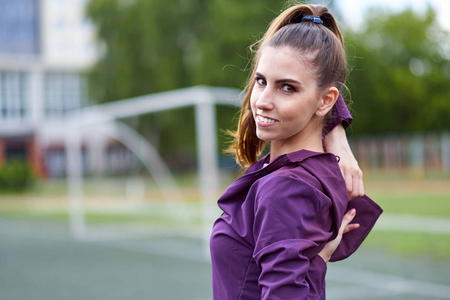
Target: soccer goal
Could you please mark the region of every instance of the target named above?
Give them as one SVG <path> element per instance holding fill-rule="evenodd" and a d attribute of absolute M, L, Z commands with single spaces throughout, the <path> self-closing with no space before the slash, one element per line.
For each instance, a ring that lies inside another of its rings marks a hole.
<path fill-rule="evenodd" d="M 125 118 L 189 106 L 195 106 L 195 120 L 197 140 L 197 155 L 199 186 L 200 196 L 202 201 L 204 241 L 208 241 L 212 224 L 212 219 L 215 215 L 215 204 L 218 196 L 219 182 L 217 132 L 215 109 L 216 105 L 236 106 L 241 104 L 241 94 L 239 90 L 229 88 L 197 86 L 187 88 L 126 99 L 105 104 L 88 107 L 71 116 L 65 125 L 57 126 L 59 131 L 64 137 L 66 150 L 70 229 L 73 236 L 79 239 L 89 238 L 89 229 L 86 223 L 83 189 L 82 153 L 83 135 L 87 132 L 95 131 L 118 141 L 137 157 L 149 172 L 167 202 L 174 198 L 182 199 L 183 195 L 178 190 L 177 186 L 168 169 L 153 146 L 130 127 L 119 121 Z M 133 189 L 139 191 L 139 183 Z"/>

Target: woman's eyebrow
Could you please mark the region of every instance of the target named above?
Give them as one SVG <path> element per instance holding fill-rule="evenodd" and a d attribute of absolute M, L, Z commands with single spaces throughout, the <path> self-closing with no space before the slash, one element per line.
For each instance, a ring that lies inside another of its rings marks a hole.
<path fill-rule="evenodd" d="M 277 83 L 295 83 L 300 85 L 302 84 L 298 81 L 294 79 L 286 78 L 284 79 L 279 79 L 274 82 Z"/>
<path fill-rule="evenodd" d="M 281 78 L 283 79 L 278 79 L 274 82 L 277 83 L 284 83 L 286 82 L 291 83 L 295 83 L 301 85 L 301 83 L 297 80 L 289 78 Z M 255 76 L 262 77 L 260 78 L 264 78 L 266 77 L 262 74 L 258 72 L 255 72 Z"/>
<path fill-rule="evenodd" d="M 255 72 L 255 76 L 264 78 L 266 77 L 262 74 L 258 72 Z"/>

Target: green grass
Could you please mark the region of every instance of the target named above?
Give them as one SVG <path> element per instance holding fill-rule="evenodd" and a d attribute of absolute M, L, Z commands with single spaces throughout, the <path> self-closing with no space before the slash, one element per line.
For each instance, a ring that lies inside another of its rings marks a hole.
<path fill-rule="evenodd" d="M 91 212 L 87 211 L 85 215 L 86 221 L 88 224 L 121 223 L 147 223 L 148 225 L 163 224 L 169 224 L 174 221 L 166 216 L 160 215 L 137 215 L 118 213 L 111 213 Z M 62 210 L 40 211 L 24 209 L 12 209 L 8 210 L 4 210 L 0 211 L 0 217 L 5 218 L 23 219 L 32 220 L 43 220 L 53 222 L 68 222 L 69 218 L 69 214 L 67 210 Z"/>
<path fill-rule="evenodd" d="M 403 178 L 378 178 L 366 181 L 366 193 L 381 206 L 386 214 L 408 214 L 431 217 L 450 218 L 450 179 L 414 180 L 407 180 Z M 109 210 L 105 209 L 91 208 L 87 209 L 86 217 L 87 223 L 92 225 L 108 223 L 140 223 L 154 227 L 187 226 L 198 227 L 201 223 L 201 210 L 197 192 L 191 183 L 196 181 L 191 178 L 187 178 L 182 186 L 183 192 L 188 198 L 185 203 L 173 204 L 176 211 L 182 214 L 186 218 L 179 218 L 170 213 L 174 210 L 162 202 L 148 201 L 147 205 L 138 210 L 129 210 L 123 209 L 119 206 Z M 0 200 L 0 217 L 5 218 L 40 220 L 59 222 L 68 222 L 68 203 L 64 182 L 58 184 L 53 182 L 47 185 L 43 184 L 39 189 L 26 193 L 10 195 L 1 195 Z M 362 246 L 386 249 L 397 254 L 413 256 L 426 256 L 438 260 L 450 260 L 450 235 L 444 234 L 430 234 L 415 232 L 381 231 L 377 231 L 376 226 Z M 123 198 L 124 194 L 118 184 L 112 189 L 107 188 L 108 182 L 97 185 L 90 183 L 85 186 L 87 196 L 95 198 L 99 196 L 109 199 L 113 202 Z"/>
<path fill-rule="evenodd" d="M 381 193 L 374 193 L 373 198 L 384 210 L 386 212 L 398 214 L 411 214 L 425 216 L 445 217 L 450 218 L 450 195 L 439 193 L 434 193 L 431 191 L 427 193 L 410 193 L 406 192 L 402 193 L 385 194 Z"/>
<path fill-rule="evenodd" d="M 406 256 L 416 257 L 418 256 L 431 258 L 432 260 L 439 261 L 443 260 L 450 261 L 450 235 L 446 234 L 436 234 L 413 232 L 379 231 L 373 230 L 363 244 L 366 247 L 373 247 L 385 249 L 392 253 L 401 254 L 399 255 Z"/>
<path fill-rule="evenodd" d="M 366 191 L 372 199 L 380 205 L 386 214 L 407 214 L 420 216 L 444 218 L 450 218 L 450 180 L 446 178 L 418 180 L 407 180 L 403 178 L 380 178 L 367 182 Z M 377 231 L 376 226 L 364 243 L 364 247 L 379 247 L 398 254 L 412 256 L 426 256 L 436 260 L 450 260 L 450 234 L 444 234 L 395 231 L 394 227 L 391 231 L 381 230 Z"/>
<path fill-rule="evenodd" d="M 202 224 L 200 206 L 197 204 L 188 204 L 182 205 L 181 209 L 176 211 L 172 210 L 167 206 L 163 204 L 152 204 L 154 205 L 144 206 L 136 210 L 120 210 L 116 209 L 112 210 L 86 209 L 85 214 L 85 220 L 88 225 L 117 224 L 136 223 L 151 226 L 161 226 L 184 225 L 194 227 Z M 0 207 L 0 218 L 11 218 L 18 219 L 57 222 L 63 222 L 67 223 L 69 219 L 69 213 L 68 209 L 54 208 L 37 209 L 26 205 L 17 204 L 6 207 Z M 183 210 L 191 212 L 188 214 L 181 212 Z M 179 217 L 181 213 L 184 217 Z"/>
<path fill-rule="evenodd" d="M 365 192 L 387 212 L 398 214 L 411 214 L 425 216 L 446 217 L 450 217 L 450 178 L 414 179 L 408 179 L 408 177 L 392 177 L 393 175 L 386 175 L 384 178 L 369 176 L 369 179 L 365 179 Z"/>

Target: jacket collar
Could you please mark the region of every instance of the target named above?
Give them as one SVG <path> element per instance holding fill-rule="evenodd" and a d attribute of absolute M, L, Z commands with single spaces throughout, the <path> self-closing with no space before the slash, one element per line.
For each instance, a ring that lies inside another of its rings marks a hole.
<path fill-rule="evenodd" d="M 326 153 L 316 152 L 308 150 L 303 149 L 298 151 L 285 154 L 279 156 L 270 161 L 270 153 L 269 153 L 250 166 L 247 170 L 245 174 L 249 174 L 265 170 L 263 173 L 269 173 L 279 168 L 288 164 L 293 164 L 291 163 L 297 164 L 311 157 L 316 156 L 321 156 L 321 155 L 325 156 L 334 155 L 330 153 Z M 265 163 L 268 166 L 263 167 Z"/>

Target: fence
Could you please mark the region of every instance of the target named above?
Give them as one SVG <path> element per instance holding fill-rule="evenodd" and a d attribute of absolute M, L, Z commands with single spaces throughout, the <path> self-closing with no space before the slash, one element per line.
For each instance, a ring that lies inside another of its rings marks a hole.
<path fill-rule="evenodd" d="M 366 136 L 355 138 L 349 138 L 349 142 L 360 165 L 363 170 L 378 171 L 390 170 L 403 171 L 410 171 L 414 174 L 421 175 L 428 173 L 436 173 L 444 175 L 450 175 L 450 132 L 432 133 L 426 134 L 404 135 L 370 136 Z"/>

